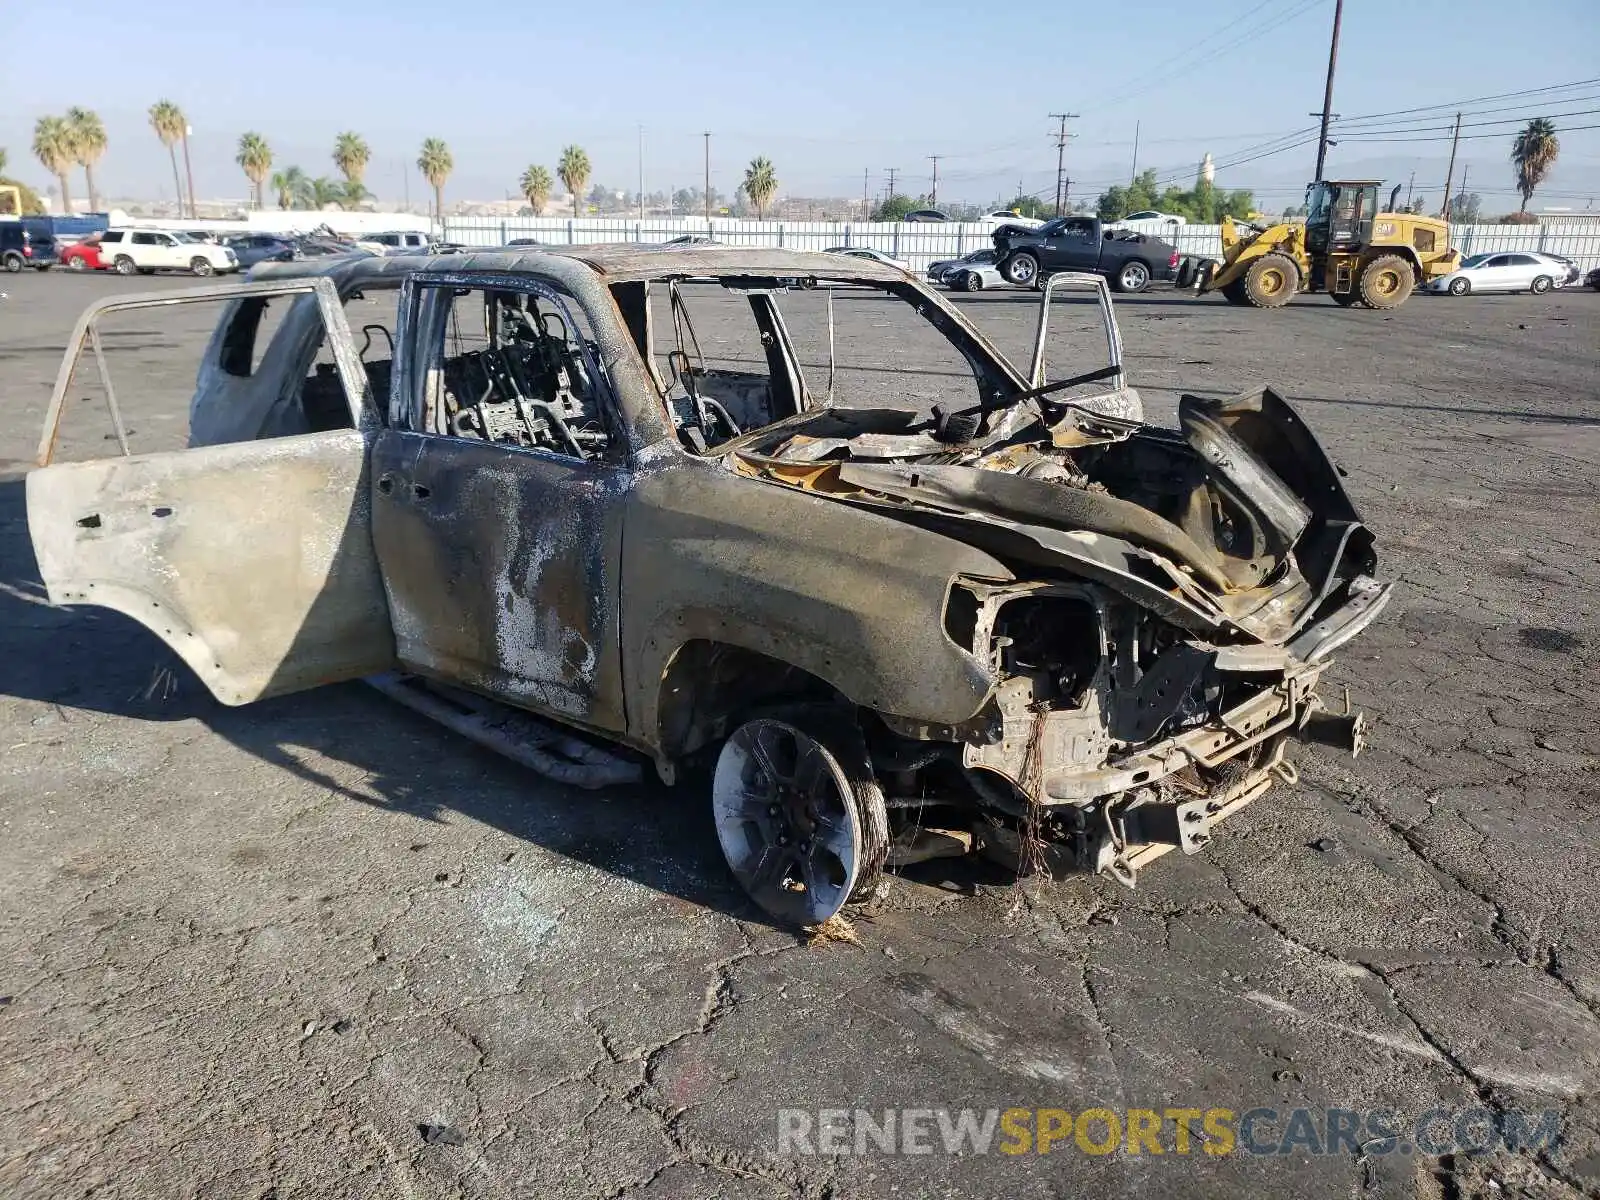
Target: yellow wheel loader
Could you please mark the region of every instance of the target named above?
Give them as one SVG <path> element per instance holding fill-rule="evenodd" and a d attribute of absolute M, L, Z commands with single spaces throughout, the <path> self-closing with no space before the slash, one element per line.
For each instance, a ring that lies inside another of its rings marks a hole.
<path fill-rule="evenodd" d="M 1460 255 L 1450 247 L 1449 226 L 1444 221 L 1407 213 L 1377 210 L 1379 180 L 1320 181 L 1307 186 L 1305 222 L 1285 222 L 1264 227 L 1222 218 L 1221 231 L 1224 260 L 1201 269 L 1197 292 L 1220 291 L 1230 303 L 1265 308 L 1281 307 L 1299 292 L 1328 292 L 1339 304 L 1392 310 L 1404 302 L 1418 285 L 1456 269 Z M 1388 199 L 1392 211 L 1400 190 L 1398 184 Z"/>

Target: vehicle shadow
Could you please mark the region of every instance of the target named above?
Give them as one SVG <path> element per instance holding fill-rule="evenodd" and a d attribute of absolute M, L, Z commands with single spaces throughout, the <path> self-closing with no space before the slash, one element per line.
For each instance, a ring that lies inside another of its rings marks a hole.
<path fill-rule="evenodd" d="M 127 720 L 122 736 L 170 740 L 182 735 L 138 726 L 195 721 L 249 754 L 315 787 L 357 803 L 431 822 L 445 821 L 453 813 L 677 899 L 757 923 L 764 919 L 725 869 L 704 789 L 692 783 L 670 790 L 647 768 L 642 784 L 590 792 L 548 781 L 416 715 L 359 683 L 339 684 L 234 708 L 221 705 L 163 642 L 130 619 L 100 608 L 57 609 L 47 605 L 27 530 L 23 481 L 0 477 L 0 695 L 68 708 Z"/>

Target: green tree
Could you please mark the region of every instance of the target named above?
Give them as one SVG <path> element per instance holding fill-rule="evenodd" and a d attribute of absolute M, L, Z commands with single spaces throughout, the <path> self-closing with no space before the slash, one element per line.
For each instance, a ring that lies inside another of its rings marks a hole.
<path fill-rule="evenodd" d="M 270 172 L 273 159 L 270 147 L 262 135 L 253 131 L 242 134 L 237 144 L 236 161 L 253 185 L 255 206 L 259 211 L 263 206 L 263 185 Z"/>
<path fill-rule="evenodd" d="M 895 194 L 884 199 L 872 212 L 870 220 L 876 222 L 901 222 L 908 213 L 925 206 L 918 198 Z"/>
<path fill-rule="evenodd" d="M 345 184 L 326 177 L 318 177 L 310 181 L 310 207 L 315 210 L 323 210 L 331 203 L 342 208 L 346 199 Z"/>
<path fill-rule="evenodd" d="M 36 121 L 32 146 L 33 153 L 45 168 L 57 177 L 61 196 L 63 212 L 71 214 L 71 207 L 68 173 L 76 158 L 71 127 L 65 119 L 57 116 L 44 116 Z"/>
<path fill-rule="evenodd" d="M 182 138 L 187 128 L 187 120 L 180 108 L 170 100 L 160 100 L 151 107 L 148 114 L 150 123 L 164 146 L 168 148 L 180 214 L 183 210 L 184 191 L 176 160 L 175 145 Z"/>
<path fill-rule="evenodd" d="M 1559 156 L 1560 146 L 1553 123 L 1548 118 L 1537 118 L 1530 121 L 1514 140 L 1510 158 L 1515 170 L 1517 187 L 1523 199 L 1518 212 L 1526 212 L 1528 203 L 1537 187 L 1544 181 Z"/>
<path fill-rule="evenodd" d="M 543 209 L 549 198 L 553 185 L 552 177 L 547 169 L 541 165 L 530 164 L 520 176 L 518 186 L 536 215 L 542 215 Z"/>
<path fill-rule="evenodd" d="M 374 194 L 367 189 L 360 180 L 347 180 L 341 184 L 335 183 L 339 193 L 337 200 L 342 208 L 353 210 L 363 203 L 374 199 Z"/>
<path fill-rule="evenodd" d="M 1048 214 L 1042 201 L 1036 196 L 1019 194 L 1003 207 L 1016 211 L 1018 215 L 1032 219 L 1044 219 Z"/>
<path fill-rule="evenodd" d="M 1482 197 L 1476 193 L 1468 193 L 1463 191 L 1456 194 L 1450 205 L 1450 221 L 1465 224 L 1478 224 L 1482 216 Z"/>
<path fill-rule="evenodd" d="M 108 142 L 106 130 L 99 116 L 94 111 L 72 106 L 67 112 L 65 120 L 70 127 L 74 161 L 84 169 L 90 211 L 100 211 L 99 196 L 94 180 L 93 166 L 105 152 Z"/>
<path fill-rule="evenodd" d="M 752 160 L 746 171 L 742 185 L 745 192 L 756 209 L 758 218 L 764 218 L 767 206 L 777 190 L 778 184 L 773 165 L 765 156 L 759 156 Z"/>
<path fill-rule="evenodd" d="M 435 196 L 434 213 L 436 219 L 443 221 L 442 196 L 443 187 L 453 169 L 453 157 L 446 144 L 442 139 L 431 138 L 424 140 L 417 162 L 417 167 L 433 188 Z"/>
<path fill-rule="evenodd" d="M 270 182 L 280 209 L 284 211 L 308 207 L 311 195 L 311 179 L 299 166 L 291 165 L 272 175 Z"/>
<path fill-rule="evenodd" d="M 586 152 L 578 145 L 569 145 L 563 149 L 558 165 L 557 174 L 572 197 L 574 216 L 579 216 L 582 192 L 591 172 L 591 164 Z"/>
<path fill-rule="evenodd" d="M 43 205 L 36 193 L 28 186 L 6 176 L 7 154 L 5 148 L 0 148 L 0 186 L 17 188 L 20 202 L 20 210 L 11 211 L 9 207 L 10 198 L 7 197 L 6 214 L 18 216 L 24 215 L 41 214 L 45 211 Z"/>
<path fill-rule="evenodd" d="M 337 135 L 331 158 L 348 183 L 361 185 L 371 156 L 370 148 L 363 138 L 356 133 L 347 131 Z"/>

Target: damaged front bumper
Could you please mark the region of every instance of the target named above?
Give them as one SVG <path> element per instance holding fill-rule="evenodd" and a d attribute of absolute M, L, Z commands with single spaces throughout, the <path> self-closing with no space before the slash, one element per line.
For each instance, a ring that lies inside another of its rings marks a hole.
<path fill-rule="evenodd" d="M 1210 843 L 1213 828 L 1266 792 L 1275 780 L 1293 784 L 1298 776 L 1287 755 L 1291 739 L 1359 754 L 1365 739 L 1365 718 L 1345 701 L 1341 711 L 1331 711 L 1316 692 L 1332 651 L 1368 626 L 1386 606 L 1393 587 L 1361 576 L 1348 585 L 1341 605 L 1311 624 L 1284 648 L 1258 647 L 1273 654 L 1234 660 L 1232 669 L 1254 675 L 1268 671 L 1259 690 L 1201 723 L 1159 741 L 1129 749 L 1092 767 L 1081 762 L 1083 713 L 1070 710 L 1033 713 L 1025 755 L 1035 764 L 1036 779 L 1014 778 L 1020 797 L 1032 797 L 1010 814 L 1016 821 L 989 820 L 977 831 L 980 846 L 992 856 L 1024 869 L 1030 861 L 1052 872 L 1092 870 L 1133 886 L 1139 870 L 1173 849 L 1192 855 Z M 964 752 L 966 766 L 980 770 L 990 750 L 969 743 Z"/>

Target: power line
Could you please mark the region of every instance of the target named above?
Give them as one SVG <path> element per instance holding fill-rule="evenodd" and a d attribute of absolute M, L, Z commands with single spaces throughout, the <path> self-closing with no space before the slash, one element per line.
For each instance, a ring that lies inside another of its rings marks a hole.
<path fill-rule="evenodd" d="M 1336 126 L 1336 132 L 1342 132 L 1344 136 L 1352 140 L 1361 140 L 1375 135 L 1435 131 L 1440 127 L 1435 123 L 1419 125 L 1351 130 L 1343 130 L 1343 126 Z M 1486 128 L 1492 126 L 1521 126 L 1528 118 L 1519 116 L 1478 122 L 1463 122 L 1461 128 Z M 1596 115 L 1600 110 L 1592 108 L 1556 113 L 1543 113 L 1539 115 L 1553 120 L 1573 116 Z"/>
<path fill-rule="evenodd" d="M 1357 115 L 1345 119 L 1352 122 L 1373 119 L 1383 119 L 1417 113 L 1437 111 L 1467 110 L 1474 104 L 1593 85 L 1600 84 L 1600 77 L 1543 87 L 1492 95 L 1482 96 L 1408 109 Z"/>
<path fill-rule="evenodd" d="M 1424 143 L 1448 140 L 1450 134 L 1446 133 L 1435 137 L 1387 136 L 1352 139 L 1362 144 L 1391 143 Z M 1475 140 L 1487 138 L 1504 139 L 1507 135 L 1507 130 L 1493 133 L 1461 134 L 1461 140 Z M 1600 124 L 1566 126 L 1560 133 L 1576 132 L 1600 128 Z"/>
<path fill-rule="evenodd" d="M 1218 59 L 1229 50 L 1282 25 L 1318 6 L 1324 0 L 1309 0 L 1297 8 L 1252 26 L 1239 37 L 1211 50 L 1198 53 L 1206 43 L 1228 32 L 1271 4 L 1275 0 L 1265 0 L 1238 18 L 1169 59 L 1141 71 L 1145 77 L 1155 77 L 1155 82 L 1113 94 L 1101 102 L 1101 109 L 1153 92 L 1178 81 L 1182 74 L 1192 68 Z M 1184 64 L 1181 69 L 1171 69 L 1180 63 Z"/>

